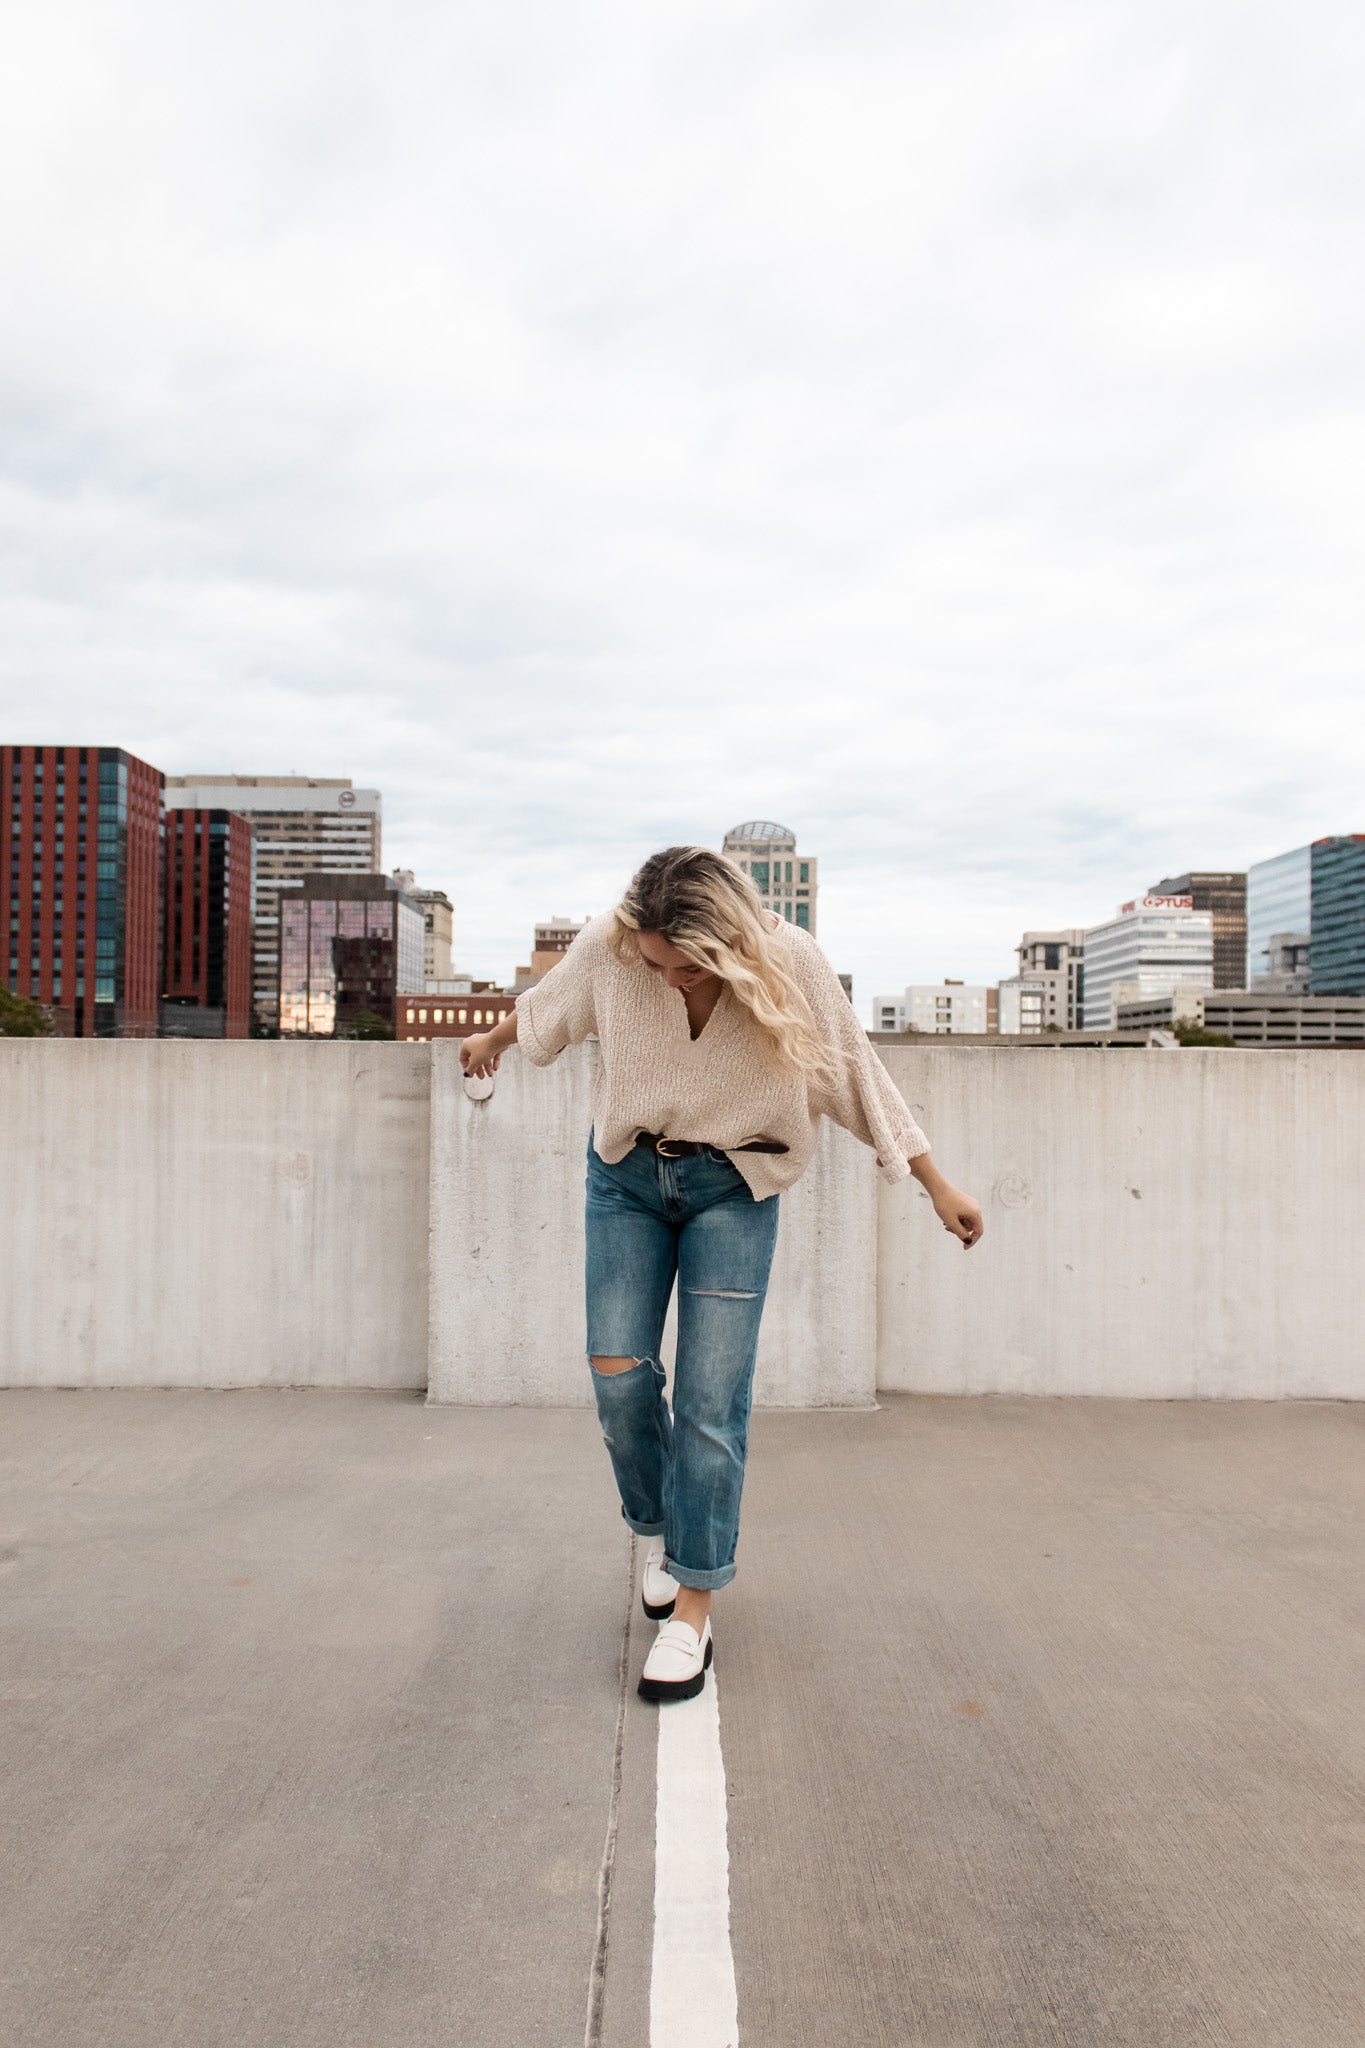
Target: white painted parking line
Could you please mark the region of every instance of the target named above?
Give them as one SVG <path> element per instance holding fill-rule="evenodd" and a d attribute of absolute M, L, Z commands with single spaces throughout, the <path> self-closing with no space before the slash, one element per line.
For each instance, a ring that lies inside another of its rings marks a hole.
<path fill-rule="evenodd" d="M 696 1700 L 658 1707 L 655 1907 L 651 1986 L 650 2048 L 738 2048 L 737 1998 L 730 1933 L 726 1796 L 714 1667 Z"/>

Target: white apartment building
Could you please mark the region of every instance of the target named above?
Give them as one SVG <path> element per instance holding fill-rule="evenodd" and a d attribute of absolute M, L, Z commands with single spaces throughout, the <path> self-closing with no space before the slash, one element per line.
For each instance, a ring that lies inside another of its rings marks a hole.
<path fill-rule="evenodd" d="M 932 1034 L 969 1033 L 984 1034 L 997 1029 L 996 990 L 986 985 L 970 985 L 945 979 L 943 984 L 908 985 L 900 997 L 874 997 L 872 1007 L 874 1031 L 917 1032 Z"/>
<path fill-rule="evenodd" d="M 749 875 L 767 907 L 814 935 L 817 927 L 817 860 L 811 856 L 798 856 L 794 831 L 773 821 L 758 820 L 741 823 L 725 834 L 722 850 Z"/>
<path fill-rule="evenodd" d="M 415 875 L 411 870 L 394 869 L 394 878 L 421 906 L 424 919 L 424 976 L 426 981 L 451 978 L 453 974 L 452 953 L 453 923 L 453 907 L 447 894 L 443 890 L 422 888 L 417 885 Z"/>
<path fill-rule="evenodd" d="M 1027 1034 L 1052 1029 L 1067 1031 L 1083 1028 L 1083 960 L 1085 933 L 1082 927 L 1045 931 L 1026 931 L 1016 949 L 1018 968 L 1015 976 L 999 984 L 1001 1035 Z"/>
<path fill-rule="evenodd" d="M 1047 1028 L 1047 1023 L 1053 1012 L 1049 1002 L 1050 995 L 1055 999 L 1055 992 L 1044 977 L 1016 976 L 998 985 L 999 1029 L 1001 1035 L 1036 1035 Z"/>
<path fill-rule="evenodd" d="M 1115 1028 L 1115 983 L 1128 983 L 1124 998 L 1135 1001 L 1171 995 L 1177 987 L 1213 989 L 1213 912 L 1194 910 L 1189 896 L 1146 896 L 1124 903 L 1115 918 L 1085 931 L 1083 961 L 1084 983 L 1084 1030 L 1111 1030 Z"/>
<path fill-rule="evenodd" d="M 307 873 L 381 873 L 382 803 L 378 790 L 354 788 L 349 779 L 228 775 L 166 776 L 164 797 L 166 809 L 224 807 L 250 818 L 254 833 L 252 903 L 253 935 L 253 1004 L 260 1022 L 272 1028 L 279 1024 L 279 892 L 299 886 Z"/>

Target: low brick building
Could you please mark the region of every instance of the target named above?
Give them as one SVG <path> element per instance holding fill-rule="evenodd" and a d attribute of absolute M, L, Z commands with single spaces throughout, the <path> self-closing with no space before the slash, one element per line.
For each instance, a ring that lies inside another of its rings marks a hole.
<path fill-rule="evenodd" d="M 515 994 L 488 984 L 477 984 L 468 994 L 413 996 L 401 996 L 397 1002 L 396 1036 L 399 1040 L 426 1042 L 438 1038 L 461 1037 L 492 1028 L 515 1006 Z"/>

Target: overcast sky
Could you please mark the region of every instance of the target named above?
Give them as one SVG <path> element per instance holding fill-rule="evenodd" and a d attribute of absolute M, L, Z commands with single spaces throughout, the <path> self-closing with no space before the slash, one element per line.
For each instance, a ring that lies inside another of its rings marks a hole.
<path fill-rule="evenodd" d="M 821 862 L 820 938 L 859 1004 L 914 979 L 998 979 L 1024 925 L 1090 923 L 1184 865 L 1241 866 L 1330 831 L 1365 830 L 1361 669 L 1365 549 L 1364 12 L 1355 4 L 778 0 L 308 1 L 10 0 L 0 101 L 2 719 L 7 738 L 124 745 L 167 771 L 342 774 L 383 791 L 385 860 L 450 891 L 462 967 L 510 976 L 538 918 L 605 908 L 647 851 L 761 816 L 785 821 Z"/>

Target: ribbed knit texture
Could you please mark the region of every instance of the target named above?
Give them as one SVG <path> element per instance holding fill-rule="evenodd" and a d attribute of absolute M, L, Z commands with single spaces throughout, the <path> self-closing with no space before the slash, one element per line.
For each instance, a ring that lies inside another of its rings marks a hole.
<path fill-rule="evenodd" d="M 781 919 L 772 936 L 792 977 L 808 999 L 819 1030 L 843 1062 L 843 1079 L 833 1091 L 810 1088 L 799 1075 L 776 1064 L 764 1036 L 727 984 L 698 1039 L 692 1040 L 684 997 L 645 964 L 619 962 L 607 941 L 612 912 L 592 918 L 541 982 L 517 997 L 518 1044 L 532 1064 L 549 1065 L 567 1045 L 596 1035 L 602 1047 L 593 1105 L 596 1150 L 609 1165 L 625 1157 L 640 1129 L 726 1149 L 758 1200 L 792 1186 L 814 1155 L 819 1117 L 825 1114 L 874 1150 L 882 1177 L 893 1183 L 909 1175 L 909 1159 L 929 1150 L 929 1144 L 871 1045 L 823 951 L 808 933 Z M 743 1153 L 732 1149 L 757 1138 L 781 1141 L 790 1149 L 784 1154 Z"/>

